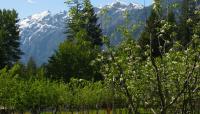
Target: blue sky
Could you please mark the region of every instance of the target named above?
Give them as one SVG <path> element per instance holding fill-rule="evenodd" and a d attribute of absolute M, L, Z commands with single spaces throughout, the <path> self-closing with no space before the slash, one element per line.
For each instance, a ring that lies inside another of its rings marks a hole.
<path fill-rule="evenodd" d="M 19 14 L 19 17 L 22 18 L 32 15 L 32 14 L 48 10 L 54 13 L 62 11 L 66 9 L 67 9 L 67 7 L 64 3 L 65 0 L 1 0 L 0 7 L 0 9 L 6 8 L 7 9 L 16 9 Z M 92 4 L 97 7 L 103 6 L 107 4 L 110 4 L 116 1 L 129 2 L 131 2 L 143 4 L 143 0 L 91 0 Z M 147 5 L 151 4 L 152 2 L 152 0 L 145 0 Z"/>

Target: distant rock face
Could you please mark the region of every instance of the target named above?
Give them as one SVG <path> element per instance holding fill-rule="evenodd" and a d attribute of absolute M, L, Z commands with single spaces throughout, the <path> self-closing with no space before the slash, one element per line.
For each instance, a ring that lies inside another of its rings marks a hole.
<path fill-rule="evenodd" d="M 40 65 L 48 62 L 48 59 L 55 51 L 58 48 L 59 44 L 65 40 L 66 36 L 64 33 L 65 31 L 65 27 L 67 26 L 65 21 L 67 17 L 67 13 L 66 11 L 55 14 L 52 14 L 52 13 L 48 11 L 43 11 L 45 12 L 38 13 L 21 20 L 19 23 L 20 29 L 21 44 L 21 48 L 24 53 L 21 60 L 24 64 L 28 61 L 30 57 L 33 57 L 39 66 Z M 119 42 L 121 40 L 118 33 L 115 33 L 116 32 L 116 28 L 126 22 L 125 21 L 124 12 L 127 11 L 129 15 L 129 19 L 132 24 L 136 23 L 139 21 L 144 22 L 145 20 L 146 15 L 149 11 L 149 7 L 144 9 L 142 5 L 141 5 L 130 3 L 132 4 L 125 4 L 118 2 L 117 2 L 110 5 L 107 5 L 101 8 L 95 8 L 95 10 L 99 18 L 99 22 L 101 25 L 104 34 L 109 35 L 112 33 L 116 34 L 116 38 L 112 39 L 112 43 L 115 44 Z M 140 32 L 142 27 L 136 31 L 136 37 Z M 107 9 L 107 12 L 103 14 L 101 13 L 103 9 Z"/>

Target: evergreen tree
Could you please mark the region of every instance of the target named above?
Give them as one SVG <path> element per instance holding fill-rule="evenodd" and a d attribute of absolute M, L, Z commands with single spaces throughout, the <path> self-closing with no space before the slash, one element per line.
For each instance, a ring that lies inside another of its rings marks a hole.
<path fill-rule="evenodd" d="M 103 45 L 102 40 L 102 30 L 100 28 L 100 24 L 97 24 L 98 22 L 97 23 L 98 19 L 96 14 L 95 14 L 93 6 L 91 4 L 90 0 L 84 0 L 83 5 L 83 12 L 84 26 L 85 30 L 86 28 L 87 35 L 88 35 L 86 40 L 90 41 L 95 47 L 95 45 L 97 46 L 101 46 Z"/>
<path fill-rule="evenodd" d="M 87 36 L 88 37 L 83 38 L 83 40 L 91 42 L 93 46 L 102 46 L 102 31 L 100 28 L 100 26 L 97 21 L 98 21 L 97 15 L 95 14 L 93 6 L 91 4 L 90 0 L 82 0 L 84 1 L 78 0 L 74 0 L 68 3 L 69 4 L 71 5 L 71 8 L 69 12 L 70 16 L 67 20 L 67 29 L 66 33 L 67 35 L 67 39 L 74 42 L 79 42 L 76 40 L 80 40 L 77 37 L 77 32 L 78 34 L 81 30 L 82 31 L 86 32 Z"/>
<path fill-rule="evenodd" d="M 18 19 L 18 15 L 16 11 L 14 10 L 7 10 L 3 9 L 5 10 L 0 10 L 0 53 L 1 57 L 0 58 L 0 68 L 2 68 L 6 66 L 6 65 L 10 67 L 11 66 L 17 61 L 20 59 L 20 55 L 23 53 L 20 50 L 19 32 L 19 28 L 17 24 L 19 20 Z"/>
<path fill-rule="evenodd" d="M 5 45 L 6 39 L 5 40 L 6 36 L 6 32 L 4 30 L 0 29 L 0 55 L 1 53 L 0 60 L 0 69 L 4 67 L 7 63 L 7 58 L 8 58 L 6 54 L 6 49 L 5 51 L 6 47 L 6 43 Z"/>
<path fill-rule="evenodd" d="M 146 25 L 144 31 L 142 33 L 140 38 L 138 42 L 141 47 L 142 50 L 143 48 L 143 52 L 142 53 L 147 50 L 148 47 L 147 46 L 148 44 L 151 48 L 151 52 L 153 56 L 159 56 L 161 53 L 159 49 L 159 46 L 161 41 L 159 41 L 158 34 L 158 28 L 160 28 L 160 24 L 161 26 L 158 14 L 155 10 L 152 10 L 151 14 L 146 23 Z"/>
<path fill-rule="evenodd" d="M 66 30 L 65 34 L 67 35 L 67 40 L 69 40 L 75 42 L 77 41 L 76 36 L 76 35 L 80 30 L 83 26 L 83 17 L 81 12 L 82 10 L 82 1 L 80 0 L 70 0 L 66 2 L 70 7 L 68 19 L 67 17 L 67 23 Z"/>
<path fill-rule="evenodd" d="M 151 51 L 152 56 L 155 57 L 159 56 L 164 53 L 168 52 L 168 51 L 172 46 L 174 41 L 177 40 L 176 34 L 178 34 L 175 32 L 177 28 L 176 25 L 176 20 L 172 9 L 170 9 L 167 15 L 161 15 L 159 9 L 157 10 L 153 9 L 150 16 L 147 21 L 146 24 L 144 31 L 142 33 L 138 42 L 142 49 L 141 56 L 145 57 L 144 52 L 150 49 Z M 158 6 L 157 8 L 159 8 L 159 5 Z"/>
<path fill-rule="evenodd" d="M 100 46 L 102 45 L 101 36 L 102 38 L 101 30 L 98 25 L 97 22 L 97 18 L 94 12 L 94 10 L 90 2 L 91 1 L 85 0 L 84 2 L 76 0 L 70 2 L 71 7 L 70 12 L 70 16 L 67 20 L 67 40 L 60 45 L 58 50 L 49 60 L 49 62 L 47 66 L 47 71 L 48 75 L 54 79 L 58 79 L 62 78 L 66 81 L 68 81 L 72 77 L 85 79 L 90 80 L 96 80 L 101 79 L 101 76 L 98 70 L 97 66 L 92 66 L 91 63 L 95 59 L 98 54 L 100 50 Z"/>
<path fill-rule="evenodd" d="M 183 0 L 182 4 L 180 22 L 179 28 L 179 32 L 178 36 L 179 40 L 184 47 L 187 47 L 187 44 L 190 43 L 190 42 L 192 38 L 193 32 L 193 28 L 196 24 L 198 21 L 197 15 L 195 15 L 195 10 L 197 5 L 195 0 Z"/>

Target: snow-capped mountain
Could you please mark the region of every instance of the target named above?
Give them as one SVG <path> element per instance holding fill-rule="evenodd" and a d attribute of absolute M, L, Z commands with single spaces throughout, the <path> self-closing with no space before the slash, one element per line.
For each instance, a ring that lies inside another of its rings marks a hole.
<path fill-rule="evenodd" d="M 59 44 L 60 43 L 64 40 L 65 36 L 63 33 L 64 33 L 65 29 L 65 20 L 67 13 L 65 12 L 61 12 L 53 15 L 51 12 L 47 11 L 43 11 L 45 12 L 38 13 L 24 19 L 19 22 L 20 29 L 21 43 L 21 48 L 24 53 L 23 57 L 22 55 L 22 60 L 23 62 L 27 62 L 31 56 L 32 57 L 37 61 L 38 65 L 39 64 L 46 62 L 49 56 L 51 56 L 57 48 Z"/>
<path fill-rule="evenodd" d="M 43 11 L 45 12 L 38 13 L 23 19 L 19 22 L 20 30 L 21 44 L 21 48 L 24 53 L 22 57 L 22 62 L 26 63 L 29 60 L 30 56 L 34 58 L 38 65 L 40 65 L 48 61 L 48 59 L 55 51 L 58 47 L 59 44 L 65 40 L 66 36 L 64 33 L 66 24 L 65 21 L 67 17 L 67 12 L 65 11 L 59 13 L 53 14 L 49 11 Z M 129 14 L 130 22 L 131 23 L 133 24 L 139 21 L 144 21 L 146 12 L 145 7 L 144 9 L 142 5 L 132 3 L 130 4 L 126 4 L 118 2 L 117 2 L 110 5 L 107 5 L 101 8 L 95 8 L 95 10 L 99 18 L 99 23 L 101 24 L 103 31 L 103 33 L 108 35 L 116 31 L 114 28 L 115 28 L 120 25 L 121 25 L 125 22 L 124 13 L 126 10 Z M 120 34 L 116 33 L 116 37 L 111 42 L 116 43 L 120 41 L 119 35 Z M 107 12 L 103 14 L 101 13 L 102 9 L 107 9 Z M 140 30 L 138 30 L 137 33 L 138 35 Z M 109 19 L 109 23 L 108 25 L 108 21 Z M 111 17 L 108 19 L 106 18 Z"/>
<path fill-rule="evenodd" d="M 128 3 L 118 2 L 114 2 L 116 3 L 112 3 L 111 5 L 107 5 L 103 7 L 106 8 L 108 8 L 109 9 L 123 11 L 128 10 L 139 9 L 143 9 L 143 6 L 139 4 L 134 3 L 126 4 Z"/>

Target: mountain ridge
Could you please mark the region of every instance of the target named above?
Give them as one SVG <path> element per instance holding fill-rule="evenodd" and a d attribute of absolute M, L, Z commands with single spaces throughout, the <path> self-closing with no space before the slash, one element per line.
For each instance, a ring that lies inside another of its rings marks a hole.
<path fill-rule="evenodd" d="M 21 49 L 24 53 L 24 56 L 23 54 L 21 60 L 24 64 L 25 63 L 29 60 L 30 57 L 34 58 L 37 64 L 40 65 L 44 63 L 47 63 L 48 59 L 55 51 L 58 47 L 60 43 L 64 41 L 66 39 L 66 35 L 64 34 L 66 26 L 65 21 L 67 17 L 67 11 L 65 11 L 53 14 L 49 11 L 42 11 L 44 12 L 34 14 L 26 18 L 22 19 L 19 23 L 21 41 Z M 132 3 L 130 4 L 123 4 L 119 2 L 117 2 L 110 5 L 107 5 L 101 8 L 94 8 L 99 18 L 99 23 L 102 25 L 103 33 L 107 35 L 112 33 L 113 32 L 113 28 L 116 28 L 116 26 L 121 25 L 125 22 L 123 12 L 128 11 L 131 16 L 131 23 L 136 23 L 138 19 L 139 20 L 143 20 L 144 22 L 144 7 L 141 5 Z M 111 17 L 111 21 L 109 25 L 108 26 L 105 24 L 106 16 L 110 16 Z M 117 38 L 111 41 L 115 44 L 121 40 Z M 107 9 L 107 13 L 103 15 L 102 16 L 101 12 L 103 9 Z M 103 24 L 105 25 L 107 26 L 103 26 Z"/>

